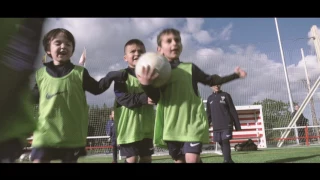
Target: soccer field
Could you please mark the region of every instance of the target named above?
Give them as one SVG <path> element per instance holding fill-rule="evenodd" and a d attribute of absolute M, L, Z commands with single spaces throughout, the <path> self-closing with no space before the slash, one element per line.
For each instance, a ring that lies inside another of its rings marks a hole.
<path fill-rule="evenodd" d="M 307 147 L 305 146 L 303 147 L 297 147 L 275 148 L 261 149 L 257 151 L 243 152 L 238 152 L 232 151 L 232 157 L 235 163 L 320 163 L 320 146 L 311 146 Z M 79 159 L 79 163 L 111 163 L 112 159 L 110 155 L 95 155 L 93 156 L 89 156 Z M 223 157 L 220 155 L 212 153 L 206 153 L 201 156 L 204 163 L 222 163 Z M 173 163 L 172 159 L 168 156 L 153 156 L 153 163 Z M 119 163 L 121 163 L 125 160 L 120 160 Z"/>

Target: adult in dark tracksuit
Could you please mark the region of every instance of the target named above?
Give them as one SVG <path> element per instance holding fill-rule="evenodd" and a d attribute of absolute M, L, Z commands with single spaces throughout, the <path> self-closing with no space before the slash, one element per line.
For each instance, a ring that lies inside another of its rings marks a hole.
<path fill-rule="evenodd" d="M 110 121 L 109 119 L 108 124 L 107 135 L 110 136 L 112 149 L 113 151 L 113 162 L 111 163 L 117 163 L 117 154 L 118 150 L 117 143 L 116 138 L 117 140 L 116 133 L 116 127 L 114 125 L 114 111 L 112 111 L 110 117 Z"/>
<path fill-rule="evenodd" d="M 218 142 L 221 147 L 224 158 L 224 163 L 234 163 L 231 157 L 231 152 L 230 141 L 233 136 L 233 125 L 237 131 L 241 130 L 241 126 L 239 120 L 237 112 L 230 94 L 221 90 L 221 85 L 212 86 L 213 93 L 207 98 L 207 113 L 209 124 L 211 123 L 213 127 L 213 141 Z"/>
<path fill-rule="evenodd" d="M 308 126 L 308 121 L 307 117 L 306 119 L 302 113 L 296 122 L 296 126 Z M 305 129 L 303 128 L 299 128 L 298 131 L 298 136 L 302 139 L 299 139 L 301 143 L 305 143 L 305 139 L 306 141 L 305 137 L 306 133 L 305 135 Z M 299 105 L 295 105 L 294 108 L 295 109 L 294 112 L 293 111 L 291 115 L 292 117 L 293 118 L 295 114 L 296 114 L 300 107 Z"/>

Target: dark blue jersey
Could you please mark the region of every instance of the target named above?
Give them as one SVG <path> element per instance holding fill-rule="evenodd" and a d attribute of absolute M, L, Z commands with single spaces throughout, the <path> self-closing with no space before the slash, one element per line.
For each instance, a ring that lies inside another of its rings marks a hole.
<path fill-rule="evenodd" d="M 237 112 L 232 99 L 229 93 L 221 91 L 220 91 L 216 93 L 212 93 L 207 99 L 207 114 L 209 123 L 212 123 L 213 127 L 213 130 L 216 131 L 228 129 L 235 127 L 236 130 L 241 130 L 241 128 Z"/>

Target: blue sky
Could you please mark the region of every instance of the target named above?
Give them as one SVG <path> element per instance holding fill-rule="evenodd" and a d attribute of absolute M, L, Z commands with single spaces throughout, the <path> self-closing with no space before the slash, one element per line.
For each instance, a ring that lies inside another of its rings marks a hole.
<path fill-rule="evenodd" d="M 227 26 L 228 24 L 232 24 L 232 33 L 229 41 L 219 42 L 218 46 L 219 45 L 240 44 L 249 44 L 259 42 L 276 42 L 270 46 L 262 46 L 256 48 L 261 48 L 262 51 L 279 51 L 278 39 L 274 18 L 206 18 L 204 27 L 218 29 Z M 286 41 L 290 39 L 303 38 L 307 38 L 309 32 L 312 25 L 316 25 L 320 24 L 320 18 L 277 18 L 278 26 L 284 50 L 286 49 Z M 302 46 L 302 43 L 298 45 Z M 307 46 L 307 44 L 304 45 Z"/>
<path fill-rule="evenodd" d="M 254 102 L 269 98 L 278 100 L 289 101 L 274 18 L 166 18 L 61 18 L 57 19 L 53 18 L 46 22 L 43 34 L 54 28 L 62 27 L 71 31 L 76 39 L 76 49 L 72 59 L 73 63 L 78 64 L 83 48 L 87 48 L 87 59 L 86 66 L 91 76 L 98 80 L 112 70 L 118 70 L 127 66 L 123 59 L 123 46 L 130 38 L 139 38 L 144 42 L 148 51 L 156 51 L 156 36 L 163 28 L 172 27 L 180 30 L 184 49 L 181 57 L 181 61 L 193 62 L 209 74 L 227 75 L 233 73 L 235 67 L 240 66 L 248 72 L 247 79 L 236 80 L 223 85 L 223 89 L 231 94 L 236 105 L 250 105 Z M 300 48 L 304 49 L 306 62 L 309 75 L 312 83 L 318 77 L 320 72 L 311 41 L 307 39 L 312 25 L 320 26 L 320 18 L 277 18 L 278 22 L 291 89 L 293 100 L 302 103 L 308 92 L 303 82 L 306 78 Z M 105 103 L 110 107 L 114 101 L 113 86 L 103 94 L 96 96 L 88 94 L 88 103 L 100 105 Z M 200 92 L 204 100 L 212 92 L 209 87 L 199 84 Z M 320 94 L 317 90 L 315 97 L 316 102 L 319 101 Z M 40 55 L 37 67 L 42 67 Z M 316 103 L 318 112 L 320 112 L 320 105 Z M 309 110 L 305 109 L 307 116 Z M 41 46 L 40 52 L 44 53 Z M 295 40 L 300 38 L 306 39 Z"/>

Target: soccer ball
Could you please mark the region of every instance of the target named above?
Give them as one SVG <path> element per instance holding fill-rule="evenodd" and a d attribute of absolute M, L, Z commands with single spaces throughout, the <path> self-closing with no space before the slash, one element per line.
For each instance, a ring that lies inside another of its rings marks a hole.
<path fill-rule="evenodd" d="M 135 71 L 136 75 L 141 75 L 142 73 L 142 66 L 147 67 L 149 64 L 150 68 L 154 68 L 155 70 L 159 75 L 155 80 L 153 80 L 152 86 L 157 88 L 162 86 L 167 82 L 171 75 L 171 66 L 167 59 L 163 56 L 163 55 L 152 52 L 148 52 L 144 54 L 139 58 L 137 63 L 135 67 Z"/>

